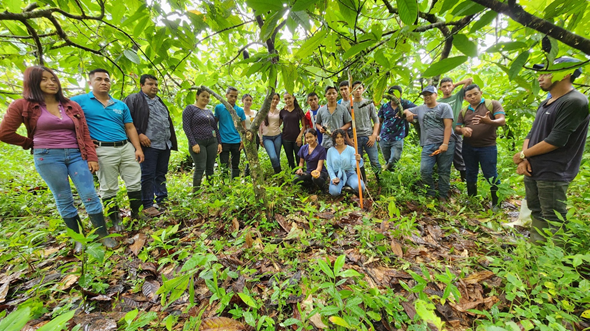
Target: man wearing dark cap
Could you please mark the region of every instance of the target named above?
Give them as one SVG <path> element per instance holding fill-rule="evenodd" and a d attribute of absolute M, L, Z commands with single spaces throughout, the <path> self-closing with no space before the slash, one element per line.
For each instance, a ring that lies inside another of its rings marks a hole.
<path fill-rule="evenodd" d="M 427 86 L 421 93 L 424 100 L 424 104 L 404 111 L 407 120 L 412 121 L 417 118 L 421 127 L 420 144 L 422 147 L 420 168 L 422 179 L 428 187 L 428 195 L 434 198 L 435 194 L 433 176 L 433 168 L 436 163 L 438 166 L 439 181 L 438 185 L 439 198 L 442 202 L 447 200 L 450 183 L 450 170 L 453 159 L 455 144 L 455 140 L 452 134 L 453 113 L 451 108 L 448 104 L 437 102 L 437 89 L 433 86 Z"/>
<path fill-rule="evenodd" d="M 534 228 L 531 232 L 531 239 L 534 242 L 546 240 L 537 230 L 541 232 L 547 229 L 554 233 L 559 229 L 559 224 L 552 224 L 548 222 L 560 222 L 557 211 L 565 221 L 566 215 L 567 188 L 578 173 L 586 140 L 590 115 L 588 104 L 588 100 L 584 95 L 573 88 L 572 83 L 581 73 L 579 67 L 561 79 L 553 81 L 553 75 L 549 72 L 542 72 L 538 78 L 541 89 L 550 93 L 551 97 L 541 103 L 539 107 L 532 127 L 524 142 L 522 151 L 516 153 L 513 158 L 514 163 L 518 165 L 516 173 L 525 175 L 524 181 L 525 185 L 527 204 L 532 214 L 532 223 Z M 578 59 L 563 57 L 555 60 L 549 70 L 562 68 L 569 62 L 573 68 Z M 536 65 L 535 69 L 543 69 L 545 65 Z"/>

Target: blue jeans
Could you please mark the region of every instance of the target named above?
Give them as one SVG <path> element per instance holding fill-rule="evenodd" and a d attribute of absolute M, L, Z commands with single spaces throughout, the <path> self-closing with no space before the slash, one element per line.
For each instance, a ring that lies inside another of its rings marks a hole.
<path fill-rule="evenodd" d="M 340 195 L 344 186 L 348 186 L 352 188 L 354 192 L 358 192 L 358 184 L 359 180 L 356 172 L 352 171 L 347 171 L 346 173 L 347 177 L 346 184 L 342 179 L 338 184 L 334 184 L 330 178 L 329 193 L 334 196 Z M 361 179 L 362 190 L 365 191 L 365 184 Z"/>
<path fill-rule="evenodd" d="M 282 143 L 282 138 L 280 134 L 276 136 L 263 136 L 263 144 L 271 161 L 272 167 L 276 168 L 280 167 L 280 154 Z"/>
<path fill-rule="evenodd" d="M 75 206 L 69 180 L 71 178 L 86 209 L 88 214 L 97 214 L 102 213 L 102 205 L 94 186 L 93 176 L 89 170 L 87 161 L 82 159 L 79 149 L 40 149 L 34 149 L 34 160 L 35 166 L 38 172 L 47 184 L 53 195 L 60 215 L 64 218 L 70 218 L 74 217 L 79 213 Z"/>
<path fill-rule="evenodd" d="M 438 166 L 438 171 L 439 179 L 438 185 L 439 197 L 443 198 L 447 198 L 448 192 L 450 188 L 450 173 L 454 155 L 455 146 L 455 142 L 449 142 L 447 151 L 438 155 L 429 156 L 440 147 L 440 144 L 431 144 L 423 146 L 421 154 L 421 163 L 420 170 L 423 182 L 428 186 L 428 190 L 427 195 L 433 197 L 436 195 L 434 187 L 434 182 L 433 178 L 434 166 L 436 163 Z"/>
<path fill-rule="evenodd" d="M 380 145 L 384 158 L 387 164 L 394 165 L 400 160 L 403 149 L 403 140 L 393 141 L 387 141 L 381 140 Z"/>
<path fill-rule="evenodd" d="M 369 136 L 357 136 L 358 152 L 362 158 L 363 152 L 366 152 L 369 158 L 372 167 L 375 173 L 379 173 L 381 169 L 381 166 L 379 162 L 378 155 L 378 150 L 376 140 L 371 148 L 366 145 L 369 140 Z"/>
<path fill-rule="evenodd" d="M 463 151 L 462 153 L 466 168 L 466 183 L 476 183 L 480 166 L 486 180 L 491 184 L 499 184 L 497 169 L 497 146 L 479 147 L 473 147 L 463 140 Z"/>
<path fill-rule="evenodd" d="M 166 185 L 166 176 L 168 168 L 171 150 L 170 149 L 160 150 L 149 147 L 142 147 L 145 158 L 144 162 L 140 164 L 141 170 L 141 184 L 142 200 L 144 209 L 152 207 L 154 203 L 154 194 L 157 203 L 159 204 L 166 200 L 168 196 Z"/>

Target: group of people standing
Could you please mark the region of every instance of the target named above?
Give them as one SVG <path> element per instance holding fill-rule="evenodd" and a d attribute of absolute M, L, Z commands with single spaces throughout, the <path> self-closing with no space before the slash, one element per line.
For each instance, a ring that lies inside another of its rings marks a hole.
<path fill-rule="evenodd" d="M 104 69 L 96 69 L 89 72 L 88 77 L 92 91 L 69 99 L 65 97 L 59 79 L 51 69 L 41 66 L 33 66 L 25 70 L 23 84 L 23 99 L 16 100 L 8 108 L 0 125 L 0 140 L 33 151 L 35 167 L 53 194 L 59 213 L 68 227 L 74 231 L 80 233 L 81 223 L 68 180 L 73 182 L 86 208 L 89 217 L 104 245 L 111 248 L 116 247 L 118 243 L 108 235 L 103 208 L 117 231 L 123 231 L 120 212 L 116 197 L 119 190 L 119 176 L 125 182 L 132 218 L 141 220 L 161 214 L 156 206 L 162 208 L 168 197 L 165 180 L 171 150 L 177 150 L 177 142 L 172 119 L 166 106 L 157 95 L 157 78 L 150 75 L 141 75 L 139 92 L 130 95 L 122 101 L 110 97 L 111 80 L 109 72 Z M 98 195 L 94 187 L 93 172 L 97 175 L 100 184 Z M 28 136 L 18 135 L 17 130 L 24 123 Z M 82 251 L 82 245 L 76 242 L 75 253 Z"/>
<path fill-rule="evenodd" d="M 500 102 L 484 98 L 481 88 L 469 78 L 456 83 L 445 77 L 438 88 L 429 85 L 420 92 L 425 104 L 418 106 L 402 97 L 402 87 L 393 85 L 386 93 L 390 100 L 377 109 L 373 101 L 363 98 L 364 84 L 360 81 L 340 83 L 338 87 L 328 85 L 323 92 L 327 103 L 321 107 L 316 92 L 307 94 L 309 110 L 305 113 L 292 93 L 283 93 L 284 107 L 278 110 L 281 95 L 273 94 L 270 110 L 260 126 L 256 140 L 267 152 L 275 173 L 281 172 L 280 154 L 284 148 L 290 169 L 296 169 L 294 182 L 312 189 L 326 190 L 333 195 L 339 195 L 346 186 L 354 191 L 365 189 L 366 177 L 363 155 L 366 154 L 377 180 L 382 170 L 394 172 L 403 150 L 403 143 L 412 122 L 418 131 L 422 149 L 420 171 L 428 196 L 435 197 L 434 166 L 438 168 L 438 199 L 445 201 L 449 196 L 451 163 L 455 166 L 466 182 L 468 196 L 477 195 L 477 182 L 480 167 L 485 179 L 490 183 L 492 206 L 498 208 L 497 138 L 496 129 L 506 123 L 505 112 Z M 109 72 L 103 69 L 92 70 L 88 76 L 91 92 L 66 99 L 58 78 L 51 69 L 41 66 L 26 68 L 23 84 L 23 97 L 10 105 L 0 125 L 0 141 L 33 150 L 35 167 L 53 194 L 59 213 L 68 227 L 76 232 L 81 232 L 81 224 L 69 183 L 71 179 L 85 205 L 89 218 L 106 247 L 116 247 L 117 242 L 108 236 L 102 205 L 117 231 L 123 230 L 117 196 L 120 176 L 125 183 L 130 204 L 131 218 L 157 217 L 167 201 L 166 177 L 171 151 L 179 149 L 173 123 L 166 104 L 158 97 L 158 79 L 151 75 L 141 75 L 140 90 L 121 101 L 110 97 L 111 80 Z M 514 155 L 513 160 L 518 166 L 517 173 L 525 175 L 526 196 L 535 228 L 556 230 L 550 221 L 559 221 L 556 211 L 565 219 L 567 187 L 579 170 L 590 118 L 587 98 L 572 87 L 572 83 L 581 73 L 580 68 L 553 83 L 551 74 L 541 74 L 538 85 L 550 95 L 539 107 L 535 121 L 521 151 Z M 210 181 L 218 154 L 221 166 L 231 172 L 231 178 L 239 176 L 240 154 L 244 144 L 229 111 L 222 103 L 212 111 L 207 108 L 211 98 L 207 90 L 197 89 L 195 104 L 187 106 L 183 112 L 183 128 L 188 140 L 190 154 L 194 162 L 193 189 L 198 190 L 205 174 Z M 258 112 L 251 109 L 253 98 L 248 93 L 242 96 L 243 109 L 236 105 L 238 90 L 230 86 L 226 92 L 226 99 L 236 112 L 244 129 L 248 131 Z M 382 168 L 378 158 L 378 143 L 386 163 Z M 100 185 L 98 195 L 94 187 L 93 172 L 97 175 Z M 580 62 L 571 58 L 559 58 L 554 63 Z M 17 130 L 24 123 L 28 136 L 18 135 Z M 79 252 L 83 246 L 76 242 L 75 251 Z M 356 137 L 352 133 L 353 111 Z M 533 239 L 543 240 L 535 231 Z M 455 87 L 464 86 L 454 95 Z M 438 99 L 439 88 L 444 97 Z M 357 162 L 361 179 L 357 176 Z"/>

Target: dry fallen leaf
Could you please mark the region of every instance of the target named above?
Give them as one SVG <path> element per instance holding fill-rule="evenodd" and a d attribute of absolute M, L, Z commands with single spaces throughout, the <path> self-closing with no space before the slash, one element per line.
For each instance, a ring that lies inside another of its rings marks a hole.
<path fill-rule="evenodd" d="M 324 212 L 320 213 L 317 213 L 316 215 L 318 218 L 328 220 L 334 218 L 334 214 L 329 212 Z"/>
<path fill-rule="evenodd" d="M 232 221 L 233 231 L 231 232 L 235 232 L 239 231 L 240 226 L 239 224 L 239 220 L 238 222 L 237 218 L 233 218 Z"/>
<path fill-rule="evenodd" d="M 247 231 L 245 238 L 246 247 L 249 248 L 251 248 L 252 247 L 254 242 L 250 231 Z"/>
<path fill-rule="evenodd" d="M 66 290 L 70 288 L 77 282 L 80 277 L 79 275 L 69 274 L 61 281 L 60 287 L 59 285 L 58 289 L 61 290 Z"/>
<path fill-rule="evenodd" d="M 9 288 L 9 282 L 5 282 L 0 288 L 0 303 L 4 302 L 8 292 Z"/>
<path fill-rule="evenodd" d="M 324 329 L 329 328 L 322 321 L 320 315 L 316 313 L 308 319 L 313 323 L 316 328 L 320 329 Z M 304 311 L 307 313 L 313 311 L 313 298 L 311 294 L 303 301 L 302 302 L 302 306 L 304 307 Z"/>
<path fill-rule="evenodd" d="M 396 239 L 392 239 L 391 246 L 392 249 L 395 255 L 401 258 L 402 256 L 403 258 L 403 250 L 401 245 Z"/>
<path fill-rule="evenodd" d="M 463 279 L 463 282 L 467 284 L 474 284 L 490 278 L 494 276 L 495 275 L 493 272 L 489 271 L 480 271 L 482 272 L 478 272 L 474 273 Z"/>
<path fill-rule="evenodd" d="M 156 302 L 158 299 L 159 295 L 156 294 L 156 293 L 160 287 L 160 284 L 155 280 L 146 280 L 143 285 L 142 288 L 142 293 L 152 302 Z"/>
<path fill-rule="evenodd" d="M 137 233 L 133 238 L 134 240 L 134 244 L 129 247 L 135 256 L 138 256 L 139 253 L 143 247 L 146 241 L 146 235 L 142 233 Z"/>
<path fill-rule="evenodd" d="M 208 318 L 202 321 L 200 329 L 202 331 L 241 331 L 245 329 L 245 326 L 240 322 L 233 319 L 228 318 L 224 317 L 211 317 L 213 318 Z"/>
<path fill-rule="evenodd" d="M 275 217 L 276 220 L 283 230 L 287 232 L 288 234 L 291 230 L 291 227 L 283 216 L 279 214 L 276 214 Z"/>

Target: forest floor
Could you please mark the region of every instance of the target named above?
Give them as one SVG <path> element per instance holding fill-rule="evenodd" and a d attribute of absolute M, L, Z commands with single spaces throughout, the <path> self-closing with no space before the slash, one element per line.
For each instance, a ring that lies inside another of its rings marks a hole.
<path fill-rule="evenodd" d="M 169 176 L 170 201 L 160 216 L 148 221 L 131 221 L 123 208 L 126 230 L 115 238 L 121 244 L 116 250 L 106 250 L 90 235 L 85 253 L 74 257 L 73 245 L 57 212 L 51 195 L 30 164 L 23 165 L 24 152 L 4 145 L 0 151 L 6 166 L 0 172 L 0 319 L 0 330 L 59 330 L 63 328 L 81 330 L 390 330 L 582 330 L 590 326 L 590 263 L 587 216 L 590 212 L 585 176 L 590 173 L 587 164 L 571 189 L 571 226 L 563 230 L 569 239 L 565 249 L 551 243 L 537 246 L 528 243 L 528 228 L 503 226 L 517 219 L 521 198 L 514 187 L 522 184 L 510 177 L 500 190 L 505 193 L 502 211 L 492 212 L 483 198 L 466 198 L 464 184 L 454 177 L 452 199 L 444 204 L 424 198 L 415 163 L 405 158 L 397 172 L 384 174 L 379 186 L 371 173 L 363 210 L 356 195 L 348 193 L 336 198 L 320 193 L 309 193 L 291 185 L 289 174 L 273 175 L 267 165 L 269 208 L 256 200 L 248 178 L 225 183 L 219 178 L 196 194 L 190 193 L 191 172 L 182 169 L 182 162 Z M 128 206 L 121 191 L 121 206 Z M 480 192 L 486 192 L 485 183 L 480 183 Z M 92 228 L 86 222 L 86 236 Z M 81 216 L 84 220 L 84 208 L 80 203 Z"/>

